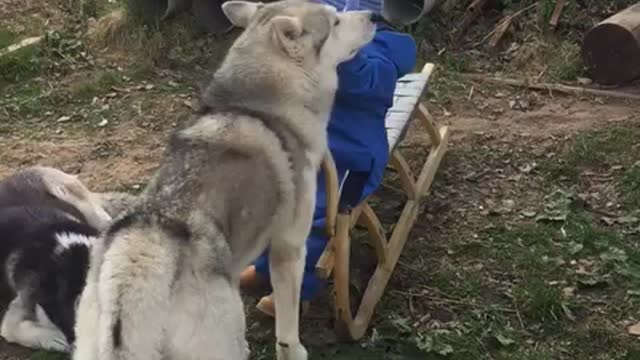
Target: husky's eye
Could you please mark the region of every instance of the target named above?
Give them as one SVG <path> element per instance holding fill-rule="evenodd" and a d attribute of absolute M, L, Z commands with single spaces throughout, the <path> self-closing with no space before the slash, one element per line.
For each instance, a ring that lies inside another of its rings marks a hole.
<path fill-rule="evenodd" d="M 336 26 L 340 25 L 340 19 L 336 19 L 334 23 L 334 26 Z"/>

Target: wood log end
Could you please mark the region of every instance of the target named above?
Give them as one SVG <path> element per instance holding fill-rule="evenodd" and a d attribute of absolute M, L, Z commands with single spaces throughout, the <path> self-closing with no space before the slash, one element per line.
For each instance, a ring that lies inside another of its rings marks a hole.
<path fill-rule="evenodd" d="M 604 22 L 591 29 L 586 35 L 583 42 L 582 51 L 582 58 L 592 78 L 597 82 L 603 84 L 619 84 L 631 81 L 640 76 L 640 41 L 627 28 L 613 23 Z"/>

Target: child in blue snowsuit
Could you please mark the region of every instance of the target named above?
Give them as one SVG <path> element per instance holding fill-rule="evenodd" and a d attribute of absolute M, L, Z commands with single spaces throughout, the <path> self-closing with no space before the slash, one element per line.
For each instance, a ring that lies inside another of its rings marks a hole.
<path fill-rule="evenodd" d="M 354 207 L 371 194 L 381 183 L 389 154 L 385 123 L 386 112 L 392 106 L 396 80 L 414 69 L 416 56 L 416 44 L 410 36 L 396 32 L 384 23 L 379 23 L 374 40 L 362 49 L 354 58 L 338 67 L 338 75 L 339 83 L 328 127 L 328 144 L 336 165 L 340 182 L 342 186 L 340 204 Z M 317 199 L 312 230 L 306 242 L 306 261 L 301 294 L 302 300 L 308 300 L 314 297 L 324 284 L 315 274 L 314 268 L 328 241 L 325 231 L 326 199 L 324 173 L 318 175 Z M 241 277 L 241 286 L 251 283 L 257 278 L 267 280 L 269 276 L 268 251 L 255 261 L 254 265 L 245 271 Z M 364 0 L 356 1 L 348 0 L 349 10 L 370 10 L 381 14 L 383 0 Z M 273 315 L 273 302 L 270 296 L 261 299 L 258 307 L 264 312 Z M 345 0 L 319 0 L 340 10 L 345 8 Z"/>

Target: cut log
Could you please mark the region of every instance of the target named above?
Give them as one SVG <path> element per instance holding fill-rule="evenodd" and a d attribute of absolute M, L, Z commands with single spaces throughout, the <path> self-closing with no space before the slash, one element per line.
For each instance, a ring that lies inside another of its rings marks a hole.
<path fill-rule="evenodd" d="M 582 51 L 583 60 L 589 71 L 594 81 L 603 84 L 620 84 L 632 81 L 640 76 L 640 2 L 595 25 L 586 35 L 583 42 Z"/>

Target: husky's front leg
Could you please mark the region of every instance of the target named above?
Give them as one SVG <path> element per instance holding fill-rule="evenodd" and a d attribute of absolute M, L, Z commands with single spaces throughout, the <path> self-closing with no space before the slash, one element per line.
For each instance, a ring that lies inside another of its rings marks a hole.
<path fill-rule="evenodd" d="M 316 180 L 314 171 L 308 169 L 304 175 L 304 181 L 300 186 L 306 186 L 297 208 L 299 210 L 292 228 L 284 229 L 282 236 L 278 236 L 272 239 L 269 258 L 270 262 L 271 280 L 275 304 L 276 332 L 277 342 L 276 347 L 278 360 L 306 360 L 308 356 L 305 347 L 300 343 L 299 334 L 299 321 L 300 295 L 305 262 L 306 249 L 305 242 L 311 228 L 315 203 Z"/>
<path fill-rule="evenodd" d="M 304 268 L 305 250 L 304 237 L 294 237 L 290 235 L 280 239 L 271 245 L 270 256 L 271 284 L 272 282 L 275 305 L 275 321 L 277 342 L 276 347 L 278 360 L 307 360 L 307 351 L 300 342 L 299 335 L 299 312 L 301 287 Z"/>

